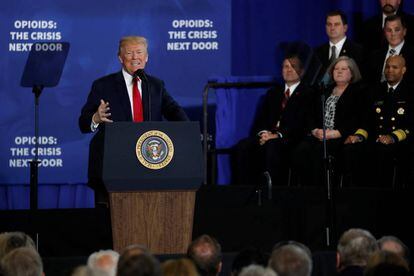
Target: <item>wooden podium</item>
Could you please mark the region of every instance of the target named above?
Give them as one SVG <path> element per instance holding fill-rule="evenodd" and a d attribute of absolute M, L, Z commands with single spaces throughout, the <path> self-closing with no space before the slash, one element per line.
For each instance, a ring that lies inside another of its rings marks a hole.
<path fill-rule="evenodd" d="M 114 250 L 120 252 L 127 246 L 133 244 L 141 244 L 147 246 L 153 254 L 170 254 L 185 253 L 192 238 L 192 233 L 194 212 L 195 194 L 203 179 L 203 173 L 200 134 L 198 123 L 194 122 L 147 122 L 141 123 L 119 122 L 105 125 L 104 134 L 104 148 L 102 174 L 102 179 L 109 193 L 112 230 Z"/>

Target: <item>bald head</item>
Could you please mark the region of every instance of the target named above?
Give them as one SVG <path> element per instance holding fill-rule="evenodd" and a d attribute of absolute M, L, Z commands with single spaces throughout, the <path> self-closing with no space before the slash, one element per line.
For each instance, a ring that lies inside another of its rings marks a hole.
<path fill-rule="evenodd" d="M 400 82 L 402 79 L 406 71 L 406 62 L 403 56 L 399 55 L 395 55 L 397 56 L 390 56 L 386 61 L 384 72 L 387 82 L 392 86 Z"/>

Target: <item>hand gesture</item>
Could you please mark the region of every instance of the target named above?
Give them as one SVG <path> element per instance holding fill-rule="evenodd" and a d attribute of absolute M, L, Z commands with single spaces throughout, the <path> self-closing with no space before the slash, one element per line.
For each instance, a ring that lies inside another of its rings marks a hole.
<path fill-rule="evenodd" d="M 92 118 L 93 122 L 96 123 L 96 124 L 106 122 L 110 123 L 114 122 L 110 119 L 109 118 L 111 115 L 110 111 L 109 102 L 105 102 L 105 101 L 101 99 L 100 102 L 100 104 L 97 110 L 94 114 Z"/>

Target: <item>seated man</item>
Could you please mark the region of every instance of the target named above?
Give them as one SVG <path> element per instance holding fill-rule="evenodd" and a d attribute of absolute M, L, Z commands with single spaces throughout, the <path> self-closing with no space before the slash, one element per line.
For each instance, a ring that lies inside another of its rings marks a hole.
<path fill-rule="evenodd" d="M 412 135 L 414 120 L 413 108 L 414 94 L 412 93 L 413 89 L 403 78 L 406 72 L 405 59 L 401 56 L 391 56 L 386 60 L 385 73 L 386 81 L 382 83 L 377 87 L 372 90 L 373 103 L 366 119 L 365 126 L 359 129 L 344 142 L 347 144 L 355 144 L 366 140 L 366 152 L 354 151 L 354 155 L 360 155 L 370 158 L 364 162 L 372 165 L 373 170 L 369 177 L 374 177 L 373 182 L 378 186 L 390 186 L 393 181 L 394 165 L 398 165 L 402 168 L 404 173 L 408 172 L 408 158 L 409 147 L 412 142 Z M 352 178 L 356 179 L 355 174 L 363 176 L 363 172 L 357 170 Z M 359 166 L 360 169 L 366 171 L 368 166 Z M 357 158 L 352 158 L 352 160 L 357 160 Z"/>
<path fill-rule="evenodd" d="M 240 142 L 237 146 L 235 158 L 235 172 L 237 184 L 243 184 L 252 185 L 259 179 L 258 175 L 266 171 L 270 174 L 273 183 L 277 185 L 285 185 L 287 182 L 288 158 L 290 150 L 305 136 L 304 128 L 306 108 L 312 93 L 310 89 L 300 81 L 303 74 L 303 64 L 297 55 L 286 56 L 283 62 L 282 70 L 282 74 L 285 84 L 270 89 L 266 94 L 262 108 L 259 112 L 259 116 L 255 126 L 257 136 L 248 138 Z"/>

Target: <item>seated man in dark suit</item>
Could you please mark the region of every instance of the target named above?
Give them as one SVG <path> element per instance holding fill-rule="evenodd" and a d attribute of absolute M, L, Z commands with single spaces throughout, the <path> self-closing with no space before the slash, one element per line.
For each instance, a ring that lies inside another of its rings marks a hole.
<path fill-rule="evenodd" d="M 271 89 L 266 94 L 262 108 L 255 124 L 255 129 L 256 137 L 248 138 L 239 142 L 237 146 L 235 160 L 236 168 L 234 172 L 236 176 L 235 184 L 255 184 L 259 179 L 259 175 L 266 171 L 270 173 L 273 183 L 277 185 L 287 185 L 288 156 L 290 151 L 304 136 L 304 126 L 306 106 L 310 101 L 311 91 L 305 84 L 301 82 L 301 78 L 304 72 L 303 64 L 297 55 L 290 55 L 283 60 L 282 73 L 285 84 Z"/>
<path fill-rule="evenodd" d="M 80 130 L 84 133 L 96 132 L 90 143 L 89 163 L 88 174 L 88 185 L 95 190 L 95 203 L 101 202 L 103 203 L 107 202 L 107 193 L 100 178 L 102 167 L 103 136 L 101 131 L 103 123 L 109 123 L 123 121 L 139 122 L 146 121 L 160 121 L 164 118 L 177 121 L 188 120 L 187 116 L 183 110 L 173 98 L 169 95 L 164 86 L 164 82 L 152 76 L 145 74 L 143 70 L 148 60 L 147 42 L 144 37 L 136 36 L 129 36 L 121 39 L 119 43 L 118 57 L 122 66 L 122 70 L 118 72 L 105 76 L 93 82 L 92 87 L 86 102 L 82 109 L 79 119 L 79 124 Z"/>
<path fill-rule="evenodd" d="M 363 50 L 361 46 L 353 42 L 347 38 L 346 33 L 348 29 L 347 21 L 347 17 L 343 12 L 338 10 L 339 11 L 333 11 L 328 13 L 326 17 L 326 33 L 329 39 L 328 42 L 320 46 L 315 49 L 315 53 L 322 65 L 320 72 L 320 79 L 327 76 L 326 71 L 329 66 L 334 60 L 340 56 L 347 56 L 353 58 L 356 62 L 360 68 L 362 64 Z"/>
<path fill-rule="evenodd" d="M 349 160 L 361 160 L 364 158 L 365 163 L 354 168 L 361 170 L 352 178 L 359 179 L 361 175 L 366 175 L 368 164 L 372 166 L 373 171 L 368 175 L 372 178 L 364 181 L 371 181 L 377 186 L 390 187 L 392 182 L 393 173 L 393 169 L 396 164 L 400 169 L 400 173 L 407 174 L 409 169 L 408 164 L 408 155 L 410 144 L 412 147 L 412 134 L 414 123 L 414 87 L 405 81 L 406 64 L 403 56 L 392 56 L 387 59 L 385 70 L 386 81 L 375 87 L 372 91 L 372 104 L 367 116 L 365 127 L 362 127 L 356 131 L 355 135 L 349 136 L 345 143 L 357 147 L 361 147 L 359 142 L 367 140 L 366 149 L 353 150 L 348 154 L 360 155 Z"/>
<path fill-rule="evenodd" d="M 361 28 L 356 28 L 355 30 L 357 34 L 358 40 L 356 41 L 361 42 L 365 52 L 367 54 L 388 44 L 384 36 L 383 30 L 385 23 L 385 18 L 394 15 L 398 15 L 402 17 L 406 24 L 408 30 L 406 40 L 410 43 L 414 43 L 414 16 L 411 15 L 404 12 L 402 7 L 401 0 L 378 0 L 381 8 L 381 13 L 378 14 L 368 19 L 362 24 Z"/>
<path fill-rule="evenodd" d="M 399 15 L 392 15 L 385 19 L 384 33 L 387 43 L 387 45 L 373 52 L 369 57 L 366 66 L 364 77 L 366 77 L 368 81 L 374 84 L 385 81 L 385 73 L 384 75 L 385 62 L 389 56 L 396 55 L 400 55 L 404 56 L 408 69 L 405 75 L 406 80 L 413 82 L 414 72 L 414 51 L 413 46 L 409 44 L 405 39 L 407 32 L 404 20 Z"/>

